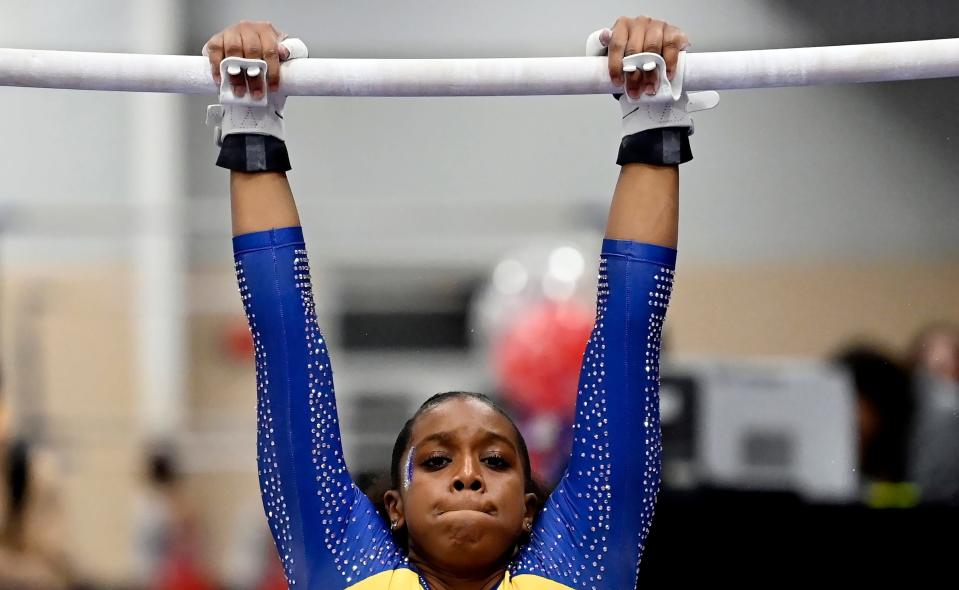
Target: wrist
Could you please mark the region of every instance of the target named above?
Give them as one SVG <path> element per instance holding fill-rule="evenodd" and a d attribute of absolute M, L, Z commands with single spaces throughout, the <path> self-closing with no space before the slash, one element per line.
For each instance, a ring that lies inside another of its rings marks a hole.
<path fill-rule="evenodd" d="M 646 164 L 660 166 L 675 166 L 689 161 L 693 158 L 689 140 L 689 127 L 665 127 L 663 128 L 650 129 L 624 136 L 621 141 L 617 159 L 617 164 L 621 166 L 628 164 Z"/>
<path fill-rule="evenodd" d="M 239 172 L 253 173 L 260 172 L 285 172 L 291 169 L 288 151 L 284 141 L 276 137 L 268 135 L 245 133 L 235 133 L 223 137 L 220 153 L 216 162 L 217 166 Z"/>

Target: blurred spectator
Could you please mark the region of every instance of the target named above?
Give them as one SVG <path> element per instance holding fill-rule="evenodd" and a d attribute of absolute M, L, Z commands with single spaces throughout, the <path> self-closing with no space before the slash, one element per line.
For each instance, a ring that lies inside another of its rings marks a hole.
<path fill-rule="evenodd" d="M 224 582 L 229 590 L 287 590 L 287 583 L 279 556 L 268 526 L 262 503 L 259 499 L 255 503 L 242 507 L 235 520 L 236 527 L 232 536 L 233 540 L 229 550 Z M 358 477 L 358 486 L 363 484 Z"/>
<path fill-rule="evenodd" d="M 68 587 L 68 571 L 63 544 L 62 519 L 54 484 L 54 465 L 52 458 L 29 446 L 25 440 L 14 436 L 11 412 L 4 393 L 2 375 L 0 375 L 0 587 L 4 590 L 57 590 Z"/>
<path fill-rule="evenodd" d="M 867 503 L 876 506 L 906 506 L 914 503 L 914 490 L 909 485 L 895 486 L 906 481 L 909 443 L 914 411 L 914 404 L 909 373 L 886 354 L 876 348 L 861 345 L 848 348 L 835 356 L 834 360 L 849 371 L 856 391 L 859 432 L 859 465 Z"/>
<path fill-rule="evenodd" d="M 198 538 L 195 514 L 182 488 L 180 474 L 171 449 L 158 449 L 148 455 L 147 462 L 147 490 L 140 503 L 135 523 L 136 564 L 140 587 L 149 590 L 206 590 L 214 588 L 198 563 Z"/>
<path fill-rule="evenodd" d="M 917 415 L 911 450 L 910 475 L 920 487 L 923 503 L 941 503 L 959 506 L 959 422 L 959 328 L 943 324 L 927 327 L 915 339 L 910 355 L 913 365 L 917 407 Z"/>
<path fill-rule="evenodd" d="M 922 329 L 914 341 L 910 353 L 913 368 L 917 373 L 954 383 L 959 383 L 959 327 L 948 324 L 935 324 Z"/>

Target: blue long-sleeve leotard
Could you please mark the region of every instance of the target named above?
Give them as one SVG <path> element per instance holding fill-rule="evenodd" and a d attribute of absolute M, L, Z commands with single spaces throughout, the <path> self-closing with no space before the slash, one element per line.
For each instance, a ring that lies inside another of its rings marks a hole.
<path fill-rule="evenodd" d="M 234 237 L 235 265 L 240 292 L 254 338 L 258 389 L 258 465 L 264 507 L 291 589 L 413 590 L 426 587 L 368 499 L 352 482 L 344 461 L 329 356 L 316 319 L 307 255 L 301 228 L 285 228 Z M 672 286 L 675 250 L 631 241 L 605 240 L 601 257 L 596 322 L 584 356 L 577 398 L 572 456 L 566 472 L 536 520 L 530 542 L 523 547 L 509 567 L 500 590 L 633 589 L 644 542 L 649 529 L 660 480 L 661 444 L 659 421 L 658 376 L 660 337 Z"/>

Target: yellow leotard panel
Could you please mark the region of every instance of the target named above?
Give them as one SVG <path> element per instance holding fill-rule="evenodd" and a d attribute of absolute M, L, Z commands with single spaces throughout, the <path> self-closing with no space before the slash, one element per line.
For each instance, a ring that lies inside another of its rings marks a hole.
<path fill-rule="evenodd" d="M 347 587 L 346 590 L 422 590 L 422 586 L 419 581 L 419 576 L 411 570 L 404 568 L 382 572 L 369 577 L 353 585 Z"/>
<path fill-rule="evenodd" d="M 418 575 L 409 569 L 402 568 L 379 573 L 348 587 L 346 590 L 422 590 Z M 535 575 L 525 574 L 512 578 L 507 573 L 504 580 L 498 590 L 573 590 L 567 586 Z"/>
<path fill-rule="evenodd" d="M 568 586 L 536 575 L 528 574 L 521 574 L 511 579 L 508 574 L 500 590 L 573 590 Z"/>

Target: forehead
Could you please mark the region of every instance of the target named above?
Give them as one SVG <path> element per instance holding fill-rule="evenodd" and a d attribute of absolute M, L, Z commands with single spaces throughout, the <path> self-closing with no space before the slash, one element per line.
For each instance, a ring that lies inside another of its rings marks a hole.
<path fill-rule="evenodd" d="M 482 401 L 470 398 L 453 398 L 421 414 L 414 424 L 410 441 L 415 445 L 419 440 L 438 432 L 450 432 L 465 439 L 480 436 L 488 431 L 498 434 L 516 443 L 515 431 L 509 420 L 498 411 Z"/>

